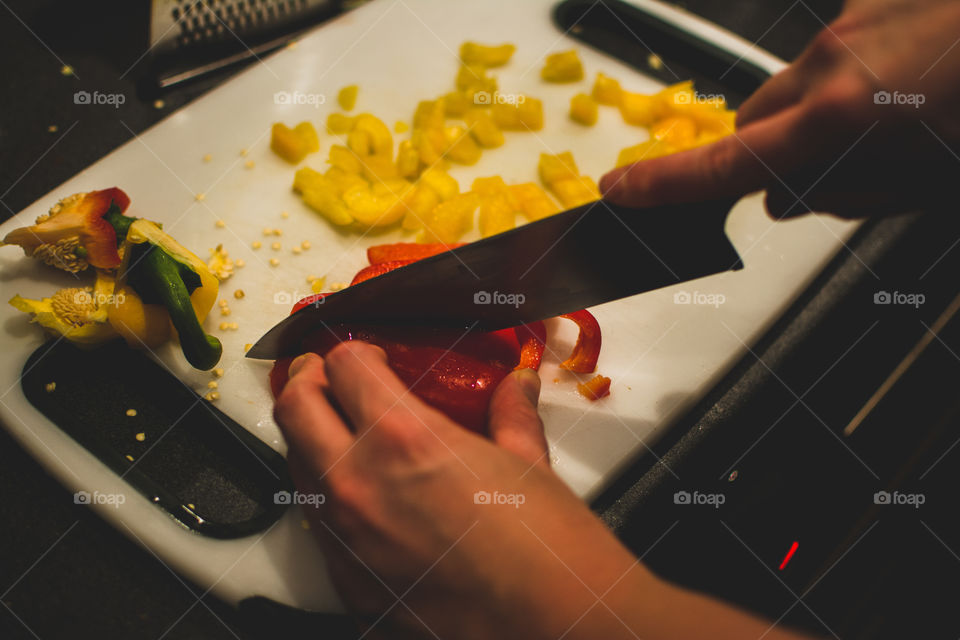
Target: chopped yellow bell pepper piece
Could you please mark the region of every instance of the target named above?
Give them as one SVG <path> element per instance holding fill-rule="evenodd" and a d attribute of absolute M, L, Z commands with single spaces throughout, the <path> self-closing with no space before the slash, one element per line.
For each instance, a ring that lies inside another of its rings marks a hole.
<path fill-rule="evenodd" d="M 460 164 L 471 165 L 475 164 L 479 159 L 481 155 L 481 150 L 475 141 L 470 135 L 466 129 L 460 126 L 451 126 L 444 129 L 444 137 L 447 144 L 447 150 L 445 156 L 451 160 Z"/>
<path fill-rule="evenodd" d="M 352 110 L 355 106 L 358 93 L 358 85 L 350 85 L 342 88 L 338 93 L 337 100 L 340 107 L 346 111 Z"/>
<path fill-rule="evenodd" d="M 543 112 L 542 103 L 539 99 L 522 96 L 517 96 L 513 102 L 498 102 L 492 105 L 491 113 L 493 121 L 501 130 L 540 130 L 543 126 Z"/>
<path fill-rule="evenodd" d="M 428 100 L 419 102 L 415 111 L 413 122 L 414 129 L 422 129 L 441 128 L 444 126 L 445 108 L 445 100 L 441 99 L 439 100 Z"/>
<path fill-rule="evenodd" d="M 294 191 L 301 193 L 307 190 L 317 188 L 326 185 L 326 180 L 320 172 L 308 167 L 303 167 L 298 169 L 294 176 L 293 187 Z"/>
<path fill-rule="evenodd" d="M 616 165 L 618 167 L 629 165 L 642 160 L 652 159 L 673 153 L 675 149 L 665 142 L 654 138 L 636 145 L 623 149 L 620 151 Z"/>
<path fill-rule="evenodd" d="M 601 197 L 597 184 L 592 178 L 585 176 L 581 176 L 576 178 L 560 180 L 551 184 L 551 190 L 557 197 L 565 208 L 571 208 L 597 200 Z"/>
<path fill-rule="evenodd" d="M 665 142 L 672 146 L 679 148 L 688 148 L 696 143 L 698 133 L 696 124 L 692 119 L 678 116 L 673 116 L 659 120 L 650 127 L 651 137 Z"/>
<path fill-rule="evenodd" d="M 363 176 L 373 183 L 385 180 L 398 179 L 400 176 L 397 166 L 389 156 L 385 155 L 371 155 L 363 158 L 362 170 Z"/>
<path fill-rule="evenodd" d="M 575 82 L 583 79 L 583 67 L 575 49 L 570 51 L 562 52 L 548 55 L 544 66 L 541 71 L 541 78 L 546 81 L 551 82 Z"/>
<path fill-rule="evenodd" d="M 333 113 L 328 116 L 326 124 L 328 132 L 332 134 L 346 134 L 350 132 L 354 125 L 355 118 L 341 113 Z"/>
<path fill-rule="evenodd" d="M 607 105 L 618 106 L 620 103 L 622 91 L 619 81 L 606 75 L 598 71 L 592 90 L 591 94 L 593 98 L 597 103 Z"/>
<path fill-rule="evenodd" d="M 304 191 L 302 198 L 304 203 L 322 215 L 334 225 L 341 226 L 350 224 L 355 220 L 346 204 L 333 188 L 321 188 Z"/>
<path fill-rule="evenodd" d="M 444 201 L 452 199 L 460 193 L 459 185 L 455 179 L 444 171 L 434 168 L 424 170 L 420 178 L 420 182 L 433 190 Z"/>
<path fill-rule="evenodd" d="M 576 122 L 588 126 L 592 126 L 597 122 L 598 116 L 598 104 L 592 97 L 584 93 L 578 93 L 571 99 L 570 112 L 570 118 Z"/>
<path fill-rule="evenodd" d="M 501 146 L 505 141 L 503 133 L 493 120 L 489 113 L 486 109 L 478 108 L 471 108 L 464 115 L 464 120 L 468 127 L 471 135 L 481 147 L 488 148 L 493 148 Z"/>
<path fill-rule="evenodd" d="M 332 145 L 330 148 L 327 162 L 333 167 L 337 167 L 348 173 L 359 174 L 362 170 L 362 162 L 355 152 L 351 149 L 342 145 Z"/>
<path fill-rule="evenodd" d="M 493 197 L 504 194 L 508 188 L 501 176 L 492 176 L 490 177 L 480 177 L 475 179 L 471 186 L 471 191 L 483 198 Z"/>
<path fill-rule="evenodd" d="M 474 180 L 471 191 L 480 196 L 479 215 L 478 219 L 481 236 L 486 237 L 511 229 L 515 227 L 516 208 L 508 195 L 507 186 L 499 175 L 485 178 L 478 178 Z"/>
<path fill-rule="evenodd" d="M 369 141 L 369 154 L 386 155 L 392 156 L 393 150 L 393 138 L 389 129 L 383 121 L 376 117 L 370 114 L 365 113 L 357 116 L 353 128 L 353 132 L 361 132 L 366 133 Z"/>
<path fill-rule="evenodd" d="M 403 121 L 399 120 L 394 123 L 394 132 L 400 134 L 406 132 L 410 127 Z"/>
<path fill-rule="evenodd" d="M 462 91 L 454 91 L 444 94 L 443 101 L 445 116 L 450 117 L 460 117 L 464 115 L 470 107 L 474 105 L 474 100 L 466 93 Z"/>
<path fill-rule="evenodd" d="M 481 93 L 486 94 L 486 100 L 480 102 L 490 104 L 490 98 L 496 94 L 497 90 L 497 83 L 496 78 L 487 75 L 485 66 L 473 64 L 462 64 L 459 70 L 456 79 L 456 85 L 457 89 L 473 99 L 476 94 Z"/>
<path fill-rule="evenodd" d="M 496 67 L 504 65 L 509 61 L 516 49 L 513 44 L 504 44 L 497 46 L 484 45 L 468 41 L 461 44 L 460 51 L 460 59 L 465 64 L 473 64 L 482 65 L 488 67 Z"/>
<path fill-rule="evenodd" d="M 382 227 L 390 225 L 400 220 L 403 216 L 407 209 L 407 199 L 411 197 L 414 192 L 414 186 L 407 181 L 394 179 L 389 181 L 378 183 L 372 187 L 361 185 L 357 185 L 347 190 L 343 195 L 343 199 L 355 221 L 365 228 Z"/>
<path fill-rule="evenodd" d="M 275 123 L 271 130 L 271 149 L 280 157 L 293 164 L 297 164 L 310 153 L 319 149 L 316 132 L 311 124 L 307 122 L 302 122 L 294 130 L 281 123 Z"/>
<path fill-rule="evenodd" d="M 323 175 L 327 180 L 335 189 L 338 196 L 341 196 L 349 188 L 357 184 L 365 184 L 368 182 L 361 176 L 354 173 L 349 173 L 338 167 L 332 167 Z"/>
<path fill-rule="evenodd" d="M 440 202 L 440 196 L 431 188 L 424 184 L 419 184 L 415 187 L 415 191 L 407 201 L 408 209 L 405 214 L 401 225 L 404 230 L 411 231 L 422 228 L 425 220 L 433 210 Z"/>
<path fill-rule="evenodd" d="M 416 178 L 419 171 L 420 165 L 420 156 L 417 150 L 414 146 L 412 140 L 404 140 L 399 144 L 396 165 L 399 176 L 405 178 Z"/>
<path fill-rule="evenodd" d="M 554 155 L 543 153 L 540 154 L 538 166 L 538 173 L 541 180 L 548 187 L 557 181 L 578 178 L 580 174 L 571 152 L 567 151 L 562 153 Z"/>
<path fill-rule="evenodd" d="M 623 120 L 629 124 L 647 127 L 665 115 L 666 111 L 665 105 L 659 97 L 625 91 L 622 91 L 619 107 Z"/>
<path fill-rule="evenodd" d="M 508 186 L 508 194 L 514 208 L 522 212 L 528 220 L 533 221 L 552 215 L 560 211 L 559 207 L 553 202 L 545 191 L 533 182 Z"/>
<path fill-rule="evenodd" d="M 451 199 L 441 203 L 431 211 L 424 221 L 424 228 L 417 240 L 421 242 L 434 242 L 453 243 L 458 241 L 462 235 L 472 228 L 474 213 L 479 203 L 479 198 L 475 193 L 467 192 L 458 195 Z"/>

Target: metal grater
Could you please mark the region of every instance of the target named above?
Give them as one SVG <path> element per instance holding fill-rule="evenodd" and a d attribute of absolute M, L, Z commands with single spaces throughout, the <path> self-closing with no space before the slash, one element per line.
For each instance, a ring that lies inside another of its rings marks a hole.
<path fill-rule="evenodd" d="M 345 3 L 340 0 L 151 0 L 150 41 L 156 84 L 162 89 L 265 53 L 284 44 L 297 33 L 338 12 Z"/>
<path fill-rule="evenodd" d="M 245 41 L 257 41 L 265 36 L 299 28 L 311 18 L 330 9 L 333 2 L 329 0 L 153 0 L 151 9 L 150 44 L 160 53 L 178 51 L 199 46 L 235 42 L 239 39 Z"/>

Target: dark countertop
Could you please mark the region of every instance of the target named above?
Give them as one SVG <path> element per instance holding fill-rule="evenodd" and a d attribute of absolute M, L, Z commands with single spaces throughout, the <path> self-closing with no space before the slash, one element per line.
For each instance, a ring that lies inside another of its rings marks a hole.
<path fill-rule="evenodd" d="M 164 107 L 155 109 L 153 96 L 138 91 L 137 82 L 146 67 L 143 57 L 147 43 L 146 5 L 117 0 L 94 3 L 62 3 L 49 0 L 8 0 L 0 6 L 0 49 L 4 54 L 4 96 L 0 122 L 0 200 L 3 219 L 19 211 L 132 137 L 230 76 L 228 71 L 163 95 Z M 2 431 L 0 431 L 0 596 L 0 638 L 110 637 L 115 638 L 204 638 L 259 637 L 259 624 L 181 580 L 153 557 L 79 505 Z M 794 57 L 817 29 L 836 14 L 838 2 L 831 0 L 803 3 L 751 0 L 690 0 L 684 6 L 730 28 L 786 59 Z M 91 109 L 73 103 L 73 92 L 84 88 L 121 93 L 128 99 L 117 110 Z M 73 65 L 76 76 L 61 75 L 63 63 Z"/>

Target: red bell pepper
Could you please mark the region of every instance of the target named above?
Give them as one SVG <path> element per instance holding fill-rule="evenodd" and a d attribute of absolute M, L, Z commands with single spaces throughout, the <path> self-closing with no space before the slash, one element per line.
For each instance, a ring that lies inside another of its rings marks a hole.
<path fill-rule="evenodd" d="M 305 339 L 303 349 L 323 356 L 338 343 L 349 340 L 362 340 L 381 347 L 386 352 L 389 365 L 416 395 L 461 425 L 478 432 L 486 431 L 487 412 L 494 389 L 512 370 L 523 368 L 539 369 L 547 337 L 545 323 L 536 322 L 500 331 L 464 333 L 456 329 L 416 327 L 392 327 L 365 325 L 338 325 L 319 329 Z M 587 310 L 567 315 L 581 326 L 581 334 L 570 360 L 595 367 L 599 348 L 599 326 Z M 351 284 L 359 283 L 415 261 L 410 257 L 378 262 L 360 271 Z M 271 390 L 276 398 L 288 380 L 288 369 L 293 357 L 277 360 L 270 373 Z M 401 245 L 382 245 L 386 248 L 379 256 L 413 255 Z M 323 293 L 303 298 L 294 305 L 292 313 L 330 294 Z"/>
<path fill-rule="evenodd" d="M 579 326 L 580 332 L 572 353 L 570 357 L 559 366 L 576 373 L 592 373 L 596 368 L 601 346 L 601 332 L 599 324 L 594 316 L 586 310 L 582 310 L 561 316 L 572 320 Z"/>
<path fill-rule="evenodd" d="M 118 240 L 115 228 L 105 217 L 112 209 L 114 216 L 120 216 L 129 207 L 129 197 L 120 188 L 115 188 L 76 194 L 58 202 L 47 215 L 39 217 L 35 225 L 16 229 L 5 236 L 2 244 L 15 244 L 21 246 L 27 255 L 36 257 L 53 266 L 72 272 L 83 270 L 89 265 L 103 269 L 115 268 L 120 265 L 121 259 L 118 250 Z"/>
<path fill-rule="evenodd" d="M 400 260 L 417 260 L 429 257 L 461 246 L 465 243 L 453 243 L 449 244 L 439 243 L 392 243 L 394 244 L 375 245 L 368 248 L 367 252 L 368 262 L 372 265 Z"/>

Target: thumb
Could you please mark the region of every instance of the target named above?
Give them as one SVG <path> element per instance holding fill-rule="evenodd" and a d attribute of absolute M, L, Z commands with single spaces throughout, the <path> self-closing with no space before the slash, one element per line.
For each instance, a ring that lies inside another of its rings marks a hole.
<path fill-rule="evenodd" d="M 513 372 L 502 381 L 494 392 L 491 400 L 488 426 L 491 437 L 495 443 L 532 464 L 541 464 L 549 468 L 548 448 L 543 429 L 543 424 L 537 412 L 537 406 L 540 390 L 540 379 L 537 373 L 531 369 L 525 368 Z"/>

